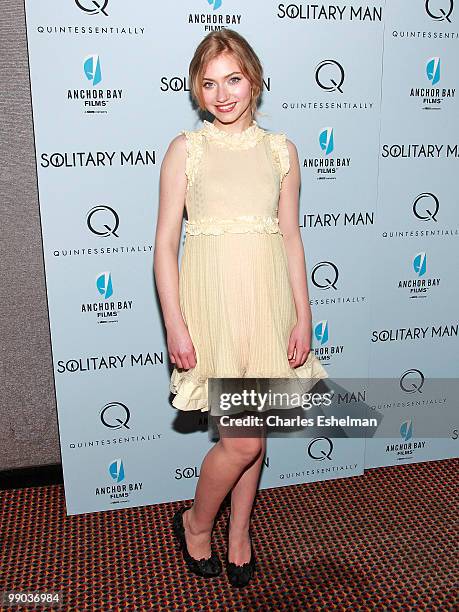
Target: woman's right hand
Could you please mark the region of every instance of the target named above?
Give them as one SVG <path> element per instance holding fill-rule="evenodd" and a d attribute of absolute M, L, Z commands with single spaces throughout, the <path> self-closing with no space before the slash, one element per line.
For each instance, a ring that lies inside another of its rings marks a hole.
<path fill-rule="evenodd" d="M 184 323 L 182 325 L 176 326 L 167 333 L 167 346 L 171 362 L 181 369 L 189 369 L 196 366 L 197 358 L 196 354 L 188 329 Z"/>

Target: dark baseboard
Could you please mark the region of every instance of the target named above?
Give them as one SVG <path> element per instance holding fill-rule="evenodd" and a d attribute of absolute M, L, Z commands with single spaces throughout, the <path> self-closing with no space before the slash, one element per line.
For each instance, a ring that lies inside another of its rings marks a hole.
<path fill-rule="evenodd" d="M 23 468 L 0 471 L 0 490 L 22 488 L 38 486 L 44 486 L 54 484 L 63 484 L 62 464 L 54 464 L 50 465 Z"/>

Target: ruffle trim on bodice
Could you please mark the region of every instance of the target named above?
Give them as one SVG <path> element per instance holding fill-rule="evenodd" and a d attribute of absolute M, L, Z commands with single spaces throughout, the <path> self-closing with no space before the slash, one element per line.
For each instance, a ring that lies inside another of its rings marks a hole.
<path fill-rule="evenodd" d="M 201 131 L 188 131 L 184 130 L 179 133 L 185 135 L 186 139 L 186 152 L 187 150 L 185 173 L 187 177 L 187 191 L 192 185 L 203 153 L 202 138 Z"/>
<path fill-rule="evenodd" d="M 207 137 L 211 141 L 222 147 L 232 150 L 241 150 L 251 148 L 260 142 L 264 137 L 268 136 L 274 162 L 278 172 L 280 190 L 282 186 L 283 180 L 290 170 L 289 155 L 285 133 L 269 133 L 264 130 L 254 121 L 252 125 L 241 133 L 230 134 L 221 130 L 208 121 L 204 120 L 204 127 L 195 131 L 183 130 L 179 133 L 186 136 L 186 164 L 185 171 L 187 178 L 187 191 L 193 185 L 204 150 L 203 137 Z"/>
<path fill-rule="evenodd" d="M 258 126 L 257 122 L 253 120 L 251 125 L 240 133 L 230 133 L 222 130 L 209 121 L 204 120 L 202 130 L 211 141 L 215 142 L 218 146 L 232 150 L 248 149 L 257 145 L 264 137 L 266 132 Z"/>
<path fill-rule="evenodd" d="M 172 401 L 172 405 L 177 408 L 184 411 L 199 410 L 202 412 L 209 412 L 208 401 L 208 378 L 203 376 L 199 376 L 195 368 L 190 370 L 185 370 L 181 372 L 174 368 L 170 381 L 170 390 L 175 396 Z M 329 378 L 329 375 L 316 356 L 311 350 L 305 362 L 302 366 L 295 368 L 287 366 L 289 374 L 283 375 L 278 373 L 252 372 L 247 373 L 240 378 L 268 378 L 273 379 L 277 378 L 320 379 Z M 228 375 L 227 378 L 239 378 L 235 375 Z"/>
<path fill-rule="evenodd" d="M 283 180 L 290 170 L 290 165 L 289 154 L 286 139 L 286 135 L 283 133 L 279 133 L 275 134 L 270 134 L 270 140 L 271 148 L 274 154 L 273 157 L 278 170 L 279 178 L 279 187 L 281 190 L 282 186 Z"/>
<path fill-rule="evenodd" d="M 221 235 L 225 233 L 245 233 L 249 232 L 266 233 L 272 234 L 277 233 L 283 235 L 279 226 L 279 222 L 277 217 L 250 215 L 224 219 L 226 218 L 209 217 L 196 220 L 185 220 L 185 232 L 190 235 Z"/>

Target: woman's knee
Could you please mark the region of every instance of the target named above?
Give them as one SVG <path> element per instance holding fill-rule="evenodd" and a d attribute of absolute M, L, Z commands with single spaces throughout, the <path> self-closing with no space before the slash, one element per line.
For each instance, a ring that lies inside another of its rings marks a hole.
<path fill-rule="evenodd" d="M 237 438 L 227 437 L 222 439 L 222 443 L 225 450 L 234 456 L 235 460 L 238 460 L 244 463 L 248 463 L 259 456 L 263 449 L 263 440 L 260 438 Z"/>

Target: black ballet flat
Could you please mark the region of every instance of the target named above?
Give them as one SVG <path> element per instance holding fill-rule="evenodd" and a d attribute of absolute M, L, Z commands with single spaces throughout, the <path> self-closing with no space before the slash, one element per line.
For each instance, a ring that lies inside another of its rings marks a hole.
<path fill-rule="evenodd" d="M 240 588 L 246 586 L 252 578 L 255 572 L 255 555 L 252 543 L 252 536 L 250 528 L 249 533 L 251 540 L 251 557 L 249 561 L 241 565 L 238 565 L 229 561 L 229 556 L 227 551 L 226 558 L 226 568 L 228 577 L 231 584 L 234 587 Z M 227 531 L 227 536 L 229 536 L 229 520 L 228 518 Z"/>
<path fill-rule="evenodd" d="M 217 554 L 213 547 L 211 547 L 211 556 L 207 558 L 196 559 L 191 556 L 187 548 L 185 536 L 185 530 L 183 522 L 183 513 L 192 506 L 183 506 L 173 515 L 172 525 L 174 533 L 178 540 L 186 564 L 190 571 L 199 576 L 206 578 L 218 576 L 222 570 L 222 566 Z"/>

